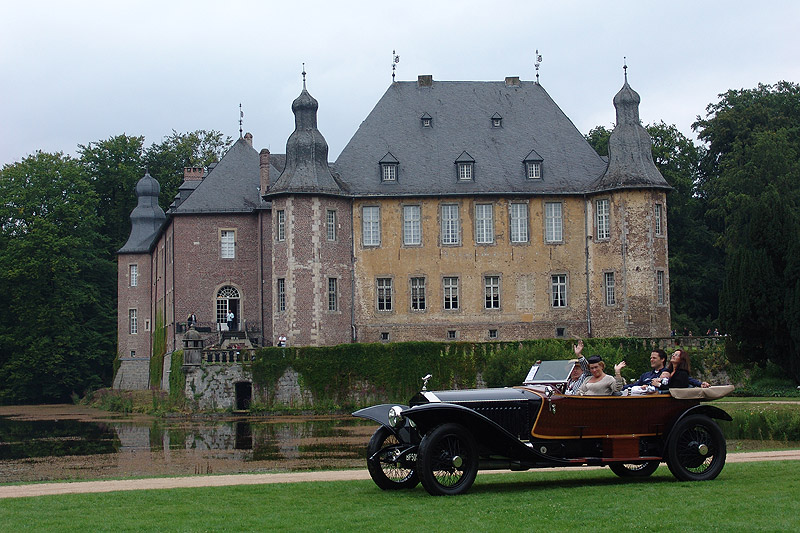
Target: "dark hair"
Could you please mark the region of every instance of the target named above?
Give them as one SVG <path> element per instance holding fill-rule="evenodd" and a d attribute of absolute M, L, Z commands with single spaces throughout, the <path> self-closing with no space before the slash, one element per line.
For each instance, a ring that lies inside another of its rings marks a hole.
<path fill-rule="evenodd" d="M 667 360 L 667 356 L 666 352 L 662 349 L 655 349 L 650 353 L 657 353 L 662 361 L 666 361 Z"/>
<path fill-rule="evenodd" d="M 598 355 L 594 355 L 589 357 L 587 361 L 588 361 L 589 364 L 594 364 L 603 362 L 602 357 Z"/>
<path fill-rule="evenodd" d="M 671 361 L 668 367 L 668 371 L 671 373 L 674 373 L 674 371 L 679 369 L 683 369 L 687 371 L 687 373 L 690 372 L 690 360 L 689 355 L 687 351 L 683 349 L 678 349 L 675 351 L 680 353 L 680 360 L 677 366 L 678 367 L 674 369 Z"/>

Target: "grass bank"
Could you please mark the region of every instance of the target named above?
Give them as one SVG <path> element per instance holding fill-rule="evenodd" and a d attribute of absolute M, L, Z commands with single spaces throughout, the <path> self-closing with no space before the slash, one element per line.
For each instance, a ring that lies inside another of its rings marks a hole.
<path fill-rule="evenodd" d="M 420 487 L 410 491 L 388 492 L 379 490 L 371 481 L 336 482 L 141 491 L 122 493 L 66 495 L 4 500 L 0 506 L 0 529 L 7 531 L 27 530 L 114 531 L 257 531 L 274 530 L 297 531 L 406 531 L 420 529 L 435 531 L 505 531 L 521 529 L 572 531 L 685 531 L 689 530 L 754 531 L 794 531 L 800 508 L 800 461 L 728 464 L 715 481 L 696 483 L 675 481 L 664 465 L 651 478 L 641 481 L 620 480 L 608 470 L 553 472 L 543 470 L 510 474 L 480 474 L 472 490 L 458 497 L 431 497 Z"/>

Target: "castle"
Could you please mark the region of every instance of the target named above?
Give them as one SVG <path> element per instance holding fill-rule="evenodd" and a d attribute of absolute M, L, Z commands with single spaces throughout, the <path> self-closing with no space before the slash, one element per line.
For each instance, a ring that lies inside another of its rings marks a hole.
<path fill-rule="evenodd" d="M 239 138 L 215 166 L 185 169 L 184 182 L 166 214 L 158 205 L 159 183 L 148 174 L 137 183 L 130 238 L 118 253 L 118 347 L 121 366 L 114 383 L 117 388 L 145 388 L 154 330 L 166 331 L 166 352 L 180 349 L 188 316 L 195 313 L 197 330 L 215 336 L 230 329 L 241 331 L 256 345 L 271 345 L 284 335 L 290 345 L 331 345 L 354 342 L 387 342 L 417 340 L 493 341 L 566 336 L 668 336 L 670 326 L 666 210 L 666 195 L 670 187 L 653 164 L 650 137 L 639 121 L 639 96 L 626 81 L 613 100 L 617 118 L 606 159 L 598 155 L 539 83 L 509 77 L 499 82 L 447 82 L 420 75 L 416 82 L 393 82 L 335 161 L 329 164 L 327 143 L 317 127 L 318 103 L 305 88 L 291 105 L 296 124 L 282 156 L 254 149 L 251 134 Z"/>

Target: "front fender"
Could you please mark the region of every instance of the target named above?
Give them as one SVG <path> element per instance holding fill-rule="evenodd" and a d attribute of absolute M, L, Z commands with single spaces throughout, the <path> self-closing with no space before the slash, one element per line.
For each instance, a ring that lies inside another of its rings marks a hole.
<path fill-rule="evenodd" d="M 388 415 L 389 411 L 393 406 L 398 405 L 402 408 L 404 413 L 409 407 L 401 404 L 381 404 L 361 409 L 352 413 L 352 416 L 359 417 L 372 420 L 395 431 L 394 430 L 389 423 Z"/>

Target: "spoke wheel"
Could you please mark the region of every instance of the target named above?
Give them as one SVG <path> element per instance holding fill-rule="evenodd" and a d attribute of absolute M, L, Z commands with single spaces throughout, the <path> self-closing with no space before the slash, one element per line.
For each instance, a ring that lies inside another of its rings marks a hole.
<path fill-rule="evenodd" d="M 610 469 L 619 477 L 648 477 L 654 473 L 660 464 L 658 461 L 650 461 L 648 462 L 640 463 L 636 464 L 632 463 L 624 463 L 618 462 L 609 464 Z"/>
<path fill-rule="evenodd" d="M 393 490 L 414 488 L 419 482 L 414 466 L 415 454 L 402 455 L 402 451 L 408 449 L 408 445 L 400 443 L 394 433 L 382 425 L 373 435 L 367 447 L 367 466 L 371 477 L 378 487 L 385 490 Z"/>
<path fill-rule="evenodd" d="M 417 463 L 417 468 L 423 485 L 428 492 L 433 495 L 456 495 L 468 490 L 474 482 L 477 473 L 478 465 L 477 447 L 471 434 L 460 425 L 451 423 L 440 425 L 425 435 L 420 445 Z"/>
<path fill-rule="evenodd" d="M 715 479 L 724 466 L 726 455 L 726 444 L 725 439 L 718 425 L 709 417 L 702 415 L 691 415 L 678 422 L 670 434 L 667 446 L 667 463 L 670 470 L 677 479 L 684 481 L 701 481 Z"/>

